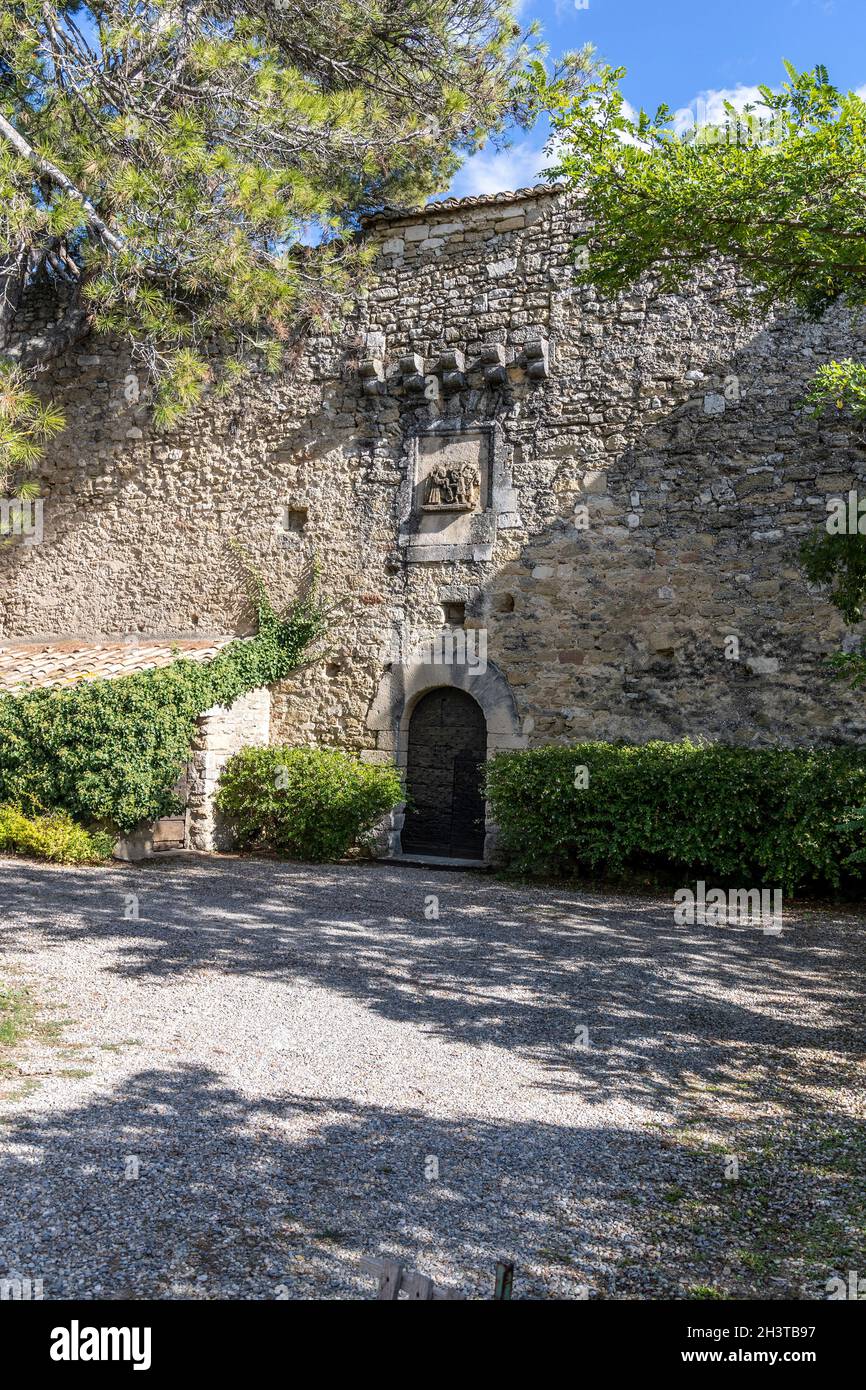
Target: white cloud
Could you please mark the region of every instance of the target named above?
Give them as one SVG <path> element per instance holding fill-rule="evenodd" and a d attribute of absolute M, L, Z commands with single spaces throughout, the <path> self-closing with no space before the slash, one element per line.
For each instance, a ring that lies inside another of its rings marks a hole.
<path fill-rule="evenodd" d="M 536 143 L 526 140 L 514 144 L 511 148 L 502 150 L 486 147 L 468 159 L 453 181 L 450 194 L 457 197 L 476 196 L 529 186 L 541 181 L 541 171 L 551 160 L 551 156 L 545 155 L 543 143 Z"/>
<path fill-rule="evenodd" d="M 562 150 L 562 140 L 555 136 L 546 140 L 523 140 L 504 150 L 486 147 L 468 159 L 456 176 L 449 191 L 449 196 L 466 197 L 519 189 L 546 181 L 542 171 L 557 164 Z M 623 114 L 630 119 L 636 119 L 637 111 L 626 101 L 623 106 Z"/>
<path fill-rule="evenodd" d="M 679 134 L 692 125 L 724 125 L 727 119 L 724 102 L 729 102 L 739 113 L 746 105 L 751 104 L 758 108 L 755 114 L 766 119 L 770 116 L 765 107 L 759 105 L 763 100 L 757 87 L 739 84 L 734 88 L 708 89 L 700 92 L 686 107 L 680 108 L 674 113 L 673 121 L 674 129 Z"/>

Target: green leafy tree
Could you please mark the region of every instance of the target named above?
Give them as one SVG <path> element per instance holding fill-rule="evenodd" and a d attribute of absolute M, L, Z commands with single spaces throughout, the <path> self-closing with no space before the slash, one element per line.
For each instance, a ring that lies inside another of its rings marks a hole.
<path fill-rule="evenodd" d="M 546 86 L 534 28 L 521 33 L 508 0 L 190 0 L 0 0 L 0 352 L 26 368 L 61 351 L 90 329 L 124 335 L 149 378 L 157 423 L 168 426 L 212 384 L 230 390 L 254 362 L 276 370 L 294 336 L 306 327 L 330 322 L 356 289 L 370 255 L 352 236 L 364 214 L 388 204 L 414 205 L 447 186 L 462 160 L 488 138 L 534 119 Z M 33 342 L 12 343 L 22 296 L 38 278 L 57 296 L 56 327 Z M 0 467 L 19 463 L 44 429 L 20 403 L 9 412 L 0 446 Z M 211 341 L 230 344 L 218 382 L 213 382 Z M 567 60 L 557 78 L 586 66 Z M 6 375 L 7 390 L 17 385 L 26 397 L 26 383 Z"/>
<path fill-rule="evenodd" d="M 750 287 L 739 308 L 744 312 L 791 304 L 815 319 L 840 298 L 856 309 L 866 305 L 866 103 L 857 95 L 836 90 L 823 66 L 804 73 L 785 63 L 788 80 L 779 91 L 760 86 L 760 100 L 739 112 L 728 102 L 722 124 L 684 127 L 667 106 L 631 117 L 620 86 L 626 70 L 603 65 L 578 95 L 562 92 L 552 120 L 560 156 L 554 174 L 580 190 L 589 231 L 578 247 L 582 278 L 607 294 L 616 293 L 650 270 L 663 292 L 683 290 L 694 270 L 723 257 L 735 265 Z M 807 573 L 814 581 L 836 582 L 831 597 L 849 621 L 859 621 L 866 606 L 866 536 L 822 536 L 803 550 Z M 860 433 L 866 420 L 866 364 L 848 359 L 820 367 L 806 400 L 813 411 L 839 410 Z M 841 663 L 866 679 L 866 659 L 853 654 Z"/>
<path fill-rule="evenodd" d="M 682 127 L 664 104 L 652 117 L 643 111 L 631 119 L 620 85 L 626 70 L 604 66 L 576 97 L 564 91 L 552 121 L 562 150 L 555 173 L 581 189 L 589 224 L 587 280 L 607 292 L 616 292 L 652 268 L 663 291 L 680 290 L 692 271 L 724 256 L 734 262 L 753 288 L 753 303 L 764 310 L 783 302 L 817 316 L 843 295 L 853 304 L 866 304 L 866 103 L 854 93 L 843 94 L 831 85 L 823 67 L 802 74 L 786 63 L 789 80 L 778 93 L 761 86 L 761 101 L 738 112 L 727 102 L 725 124 Z"/>

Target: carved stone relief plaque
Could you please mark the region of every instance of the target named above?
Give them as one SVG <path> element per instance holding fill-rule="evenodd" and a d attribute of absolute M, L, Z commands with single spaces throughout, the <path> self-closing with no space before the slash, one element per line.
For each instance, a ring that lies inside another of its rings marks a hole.
<path fill-rule="evenodd" d="M 476 505 L 480 486 L 479 469 L 469 462 L 459 465 L 435 464 L 425 479 L 423 511 L 473 511 Z"/>
<path fill-rule="evenodd" d="M 511 451 L 496 421 L 465 422 L 461 420 L 440 419 L 411 435 L 406 440 L 406 472 L 398 501 L 400 520 L 399 542 L 409 562 L 489 561 L 492 557 L 498 526 L 513 528 L 521 523 L 511 475 Z"/>
<path fill-rule="evenodd" d="M 434 535 L 444 543 L 457 544 L 469 542 L 472 516 L 484 511 L 489 490 L 489 462 L 490 442 L 488 433 L 479 429 L 425 434 L 418 439 L 415 478 L 415 507 L 418 533 Z"/>

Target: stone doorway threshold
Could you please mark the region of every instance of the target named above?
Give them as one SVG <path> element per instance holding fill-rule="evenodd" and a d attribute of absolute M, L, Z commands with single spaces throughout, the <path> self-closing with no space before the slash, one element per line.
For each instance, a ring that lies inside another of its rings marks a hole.
<path fill-rule="evenodd" d="M 406 854 L 400 853 L 380 857 L 377 862 L 383 863 L 409 866 L 432 867 L 451 869 L 478 869 L 486 871 L 492 871 L 492 865 L 488 862 L 481 859 L 465 858 L 417 854 Z"/>

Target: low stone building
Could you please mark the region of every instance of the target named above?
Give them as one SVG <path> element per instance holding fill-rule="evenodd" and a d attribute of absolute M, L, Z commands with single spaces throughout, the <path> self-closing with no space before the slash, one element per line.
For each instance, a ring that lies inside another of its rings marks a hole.
<path fill-rule="evenodd" d="M 327 654 L 272 691 L 271 738 L 341 746 L 406 767 L 415 809 L 391 826 L 390 851 L 478 858 L 486 850 L 478 764 L 498 749 L 580 740 L 702 737 L 746 744 L 860 742 L 866 729 L 863 701 L 829 676 L 823 660 L 852 637 L 824 595 L 806 583 L 798 546 L 825 521 L 827 500 L 862 485 L 866 453 L 842 422 L 812 418 L 801 403 L 820 362 L 864 353 L 864 329 L 838 309 L 817 325 L 792 317 L 744 320 L 732 314 L 738 290 L 727 267 L 711 268 L 682 296 L 659 294 L 650 279 L 610 303 L 576 283 L 571 252 L 581 210 L 561 189 L 543 187 L 376 216 L 364 230 L 378 245 L 375 280 L 351 318 L 333 332 L 308 339 L 302 357 L 281 377 L 256 377 L 237 398 L 210 401 L 167 435 L 154 432 L 130 362 L 109 344 L 95 340 L 61 363 L 43 387 L 66 411 L 70 427 L 49 449 L 42 470 L 41 542 L 0 549 L 0 639 L 171 635 L 187 640 L 242 630 L 243 603 L 228 542 L 238 539 L 264 573 L 275 596 L 290 598 L 315 560 L 334 611 Z"/>
<path fill-rule="evenodd" d="M 270 738 L 270 690 L 259 688 L 239 697 L 229 707 L 215 706 L 199 715 L 189 759 L 179 778 L 176 791 L 185 808 L 182 815 L 166 816 L 152 824 L 142 824 L 116 842 L 115 858 L 137 861 L 157 853 L 184 850 L 210 851 L 231 848 L 232 834 L 214 803 L 220 775 L 228 759 L 243 747 L 268 745 Z M 68 688 L 84 681 L 126 676 L 167 666 L 177 658 L 207 662 L 233 639 L 225 638 L 183 640 L 150 638 L 121 641 L 68 640 L 53 642 L 8 639 L 0 647 L 0 694 L 19 694 L 27 690 Z"/>

